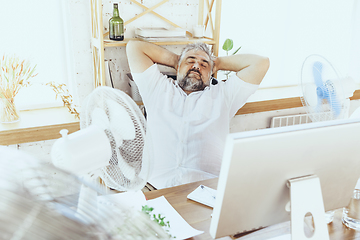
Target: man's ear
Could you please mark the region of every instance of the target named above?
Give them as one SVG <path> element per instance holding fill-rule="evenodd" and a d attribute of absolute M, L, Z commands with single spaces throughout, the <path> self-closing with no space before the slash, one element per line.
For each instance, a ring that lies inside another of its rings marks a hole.
<path fill-rule="evenodd" d="M 177 55 L 177 62 L 175 66 L 176 72 L 178 70 L 179 66 L 180 62 L 179 64 L 180 56 L 181 55 Z"/>
<path fill-rule="evenodd" d="M 212 74 L 214 74 L 218 71 L 217 66 L 217 57 L 213 56 L 213 60 L 212 58 L 213 61 Z"/>

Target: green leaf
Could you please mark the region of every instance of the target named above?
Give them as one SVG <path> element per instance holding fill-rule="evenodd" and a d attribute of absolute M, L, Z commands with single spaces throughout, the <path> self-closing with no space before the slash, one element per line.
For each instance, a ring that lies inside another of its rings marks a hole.
<path fill-rule="evenodd" d="M 226 51 L 230 51 L 233 47 L 233 40 L 229 39 L 226 39 L 222 47 L 222 49 Z"/>
<path fill-rule="evenodd" d="M 153 208 L 146 205 L 144 206 L 142 206 L 142 212 L 143 212 L 148 215 L 150 215 L 150 211 L 151 213 L 154 209 Z"/>
<path fill-rule="evenodd" d="M 241 45 L 240 47 L 231 55 L 235 55 L 241 48 Z"/>

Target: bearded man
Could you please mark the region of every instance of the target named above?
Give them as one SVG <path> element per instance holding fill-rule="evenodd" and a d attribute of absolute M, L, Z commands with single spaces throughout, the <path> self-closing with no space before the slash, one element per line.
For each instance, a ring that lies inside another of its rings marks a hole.
<path fill-rule="evenodd" d="M 222 57 L 214 57 L 206 44 L 199 42 L 187 45 L 179 56 L 164 48 L 147 42 L 137 41 L 130 41 L 126 48 L 127 56 L 132 76 L 139 89 L 147 114 L 147 137 L 152 149 L 152 158 L 154 162 L 152 174 L 148 182 L 158 189 L 187 183 L 217 177 L 220 171 L 222 157 L 229 128 L 230 121 L 241 107 L 245 104 L 247 99 L 257 90 L 269 67 L 269 58 L 251 54 L 239 54 Z M 211 76 L 219 70 L 232 71 L 237 73 L 225 81 L 218 81 Z M 177 72 L 176 81 L 159 72 L 158 64 L 174 68 Z"/>

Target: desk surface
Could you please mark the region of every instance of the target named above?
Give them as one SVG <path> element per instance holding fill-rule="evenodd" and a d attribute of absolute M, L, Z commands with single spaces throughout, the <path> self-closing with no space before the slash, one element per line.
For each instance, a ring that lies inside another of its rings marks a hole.
<path fill-rule="evenodd" d="M 217 178 L 213 179 L 182 185 L 176 187 L 147 192 L 145 193 L 146 199 L 151 199 L 164 196 L 175 209 L 190 225 L 196 229 L 205 231 L 204 233 L 190 239 L 197 240 L 212 239 L 209 233 L 209 229 L 211 218 L 212 208 L 206 206 L 188 199 L 187 200 L 187 195 L 201 184 L 216 189 L 217 187 Z M 333 222 L 328 225 L 331 240 L 346 240 L 355 239 L 360 240 L 360 232 L 347 228 L 341 223 L 342 210 L 340 209 L 336 210 Z M 278 224 L 246 235 L 239 238 L 241 240 L 262 240 L 290 233 L 290 225 L 289 221 L 284 223 Z M 235 239 L 230 237 L 221 238 L 222 240 Z"/>

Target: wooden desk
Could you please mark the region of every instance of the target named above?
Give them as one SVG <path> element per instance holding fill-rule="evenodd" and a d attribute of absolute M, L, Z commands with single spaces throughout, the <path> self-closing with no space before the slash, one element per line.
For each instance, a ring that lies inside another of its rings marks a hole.
<path fill-rule="evenodd" d="M 204 233 L 190 239 L 197 240 L 213 239 L 209 234 L 209 230 L 211 219 L 212 208 L 206 206 L 188 199 L 187 200 L 187 195 L 201 184 L 216 189 L 217 187 L 217 178 L 213 179 L 197 182 L 170 188 L 147 192 L 145 193 L 146 199 L 151 199 L 164 196 L 175 209 L 190 225 L 196 229 L 204 231 Z M 348 228 L 343 225 L 341 221 L 342 209 L 338 209 L 335 213 L 334 220 L 328 227 L 331 240 L 349 240 L 353 239 L 360 240 L 360 232 Z M 236 239 L 245 240 L 262 240 L 290 233 L 290 222 L 286 222 L 280 224 L 274 225 L 258 231 L 248 234 Z M 229 240 L 235 238 L 229 237 L 221 238 L 221 240 Z"/>

